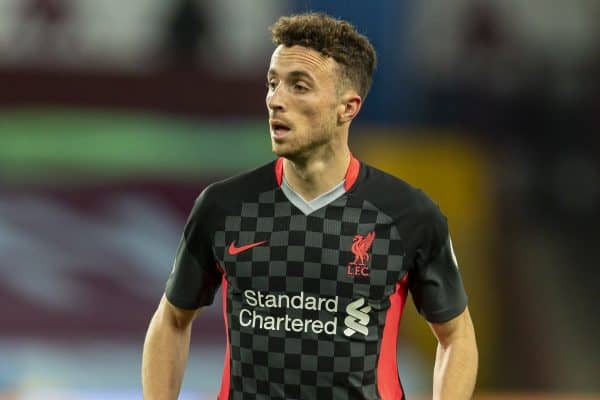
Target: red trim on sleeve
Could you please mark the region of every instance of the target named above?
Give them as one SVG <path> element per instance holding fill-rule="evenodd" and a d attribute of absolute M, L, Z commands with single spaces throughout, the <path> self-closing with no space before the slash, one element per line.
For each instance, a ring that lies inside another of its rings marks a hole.
<path fill-rule="evenodd" d="M 282 186 L 283 176 L 283 161 L 284 159 L 285 158 L 281 157 L 276 160 L 275 167 L 275 173 L 276 179 L 278 186 Z"/>
<path fill-rule="evenodd" d="M 358 177 L 360 168 L 360 163 L 352 154 L 350 163 L 346 172 L 345 179 L 344 187 L 346 191 L 350 190 L 356 181 Z"/>
<path fill-rule="evenodd" d="M 391 305 L 387 312 L 377 368 L 377 389 L 382 400 L 392 400 L 403 399 L 403 391 L 398 374 L 397 363 L 397 344 L 400 321 L 407 295 L 407 291 L 408 273 L 403 279 L 396 284 L 395 292 L 390 297 Z"/>
<path fill-rule="evenodd" d="M 230 380 L 230 349 L 229 332 L 227 318 L 227 290 L 228 286 L 225 273 L 224 275 L 223 273 L 221 289 L 222 291 L 223 314 L 225 326 L 226 340 L 226 350 L 225 355 L 223 372 L 222 377 L 221 386 L 217 400 L 229 400 Z"/>

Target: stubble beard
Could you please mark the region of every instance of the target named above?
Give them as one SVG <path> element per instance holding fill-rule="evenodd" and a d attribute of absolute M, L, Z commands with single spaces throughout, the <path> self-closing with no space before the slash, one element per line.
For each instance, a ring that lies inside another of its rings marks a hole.
<path fill-rule="evenodd" d="M 309 159 L 311 155 L 318 151 L 318 150 L 332 141 L 334 134 L 332 127 L 323 124 L 313 130 L 319 132 L 317 135 L 313 136 L 309 134 L 297 137 L 293 137 L 285 143 L 278 144 L 272 140 L 272 151 L 279 157 L 283 157 L 293 161 L 294 160 L 298 160 Z M 296 133 L 292 131 L 291 135 L 295 135 Z"/>

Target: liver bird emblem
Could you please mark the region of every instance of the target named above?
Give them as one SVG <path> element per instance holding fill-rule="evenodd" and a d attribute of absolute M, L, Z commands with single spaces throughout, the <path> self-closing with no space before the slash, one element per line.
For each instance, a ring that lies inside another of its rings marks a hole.
<path fill-rule="evenodd" d="M 351 250 L 354 253 L 355 257 L 353 261 L 354 264 L 360 264 L 365 265 L 369 259 L 368 251 L 370 248 L 375 238 L 375 232 L 371 231 L 365 236 L 358 234 L 353 238 L 353 242 Z"/>

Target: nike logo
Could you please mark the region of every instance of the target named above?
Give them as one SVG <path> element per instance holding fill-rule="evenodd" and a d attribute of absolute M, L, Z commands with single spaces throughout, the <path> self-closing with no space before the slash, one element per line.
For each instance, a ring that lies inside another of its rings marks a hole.
<path fill-rule="evenodd" d="M 235 255 L 250 249 L 264 244 L 268 241 L 264 241 L 253 243 L 238 247 L 235 246 L 235 241 L 229 245 L 228 252 L 228 254 L 233 255 Z"/>

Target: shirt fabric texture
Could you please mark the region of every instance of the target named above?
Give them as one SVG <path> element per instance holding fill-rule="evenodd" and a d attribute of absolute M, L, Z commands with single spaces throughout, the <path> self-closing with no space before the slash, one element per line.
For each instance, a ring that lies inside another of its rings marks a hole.
<path fill-rule="evenodd" d="M 396 351 L 401 314 L 409 291 L 420 314 L 430 322 L 445 322 L 460 314 L 467 306 L 467 298 L 452 249 L 446 218 L 428 196 L 405 182 L 353 158 L 343 183 L 345 191 L 338 191 L 319 208 L 311 210 L 291 200 L 282 189 L 282 158 L 249 172 L 209 185 L 196 200 L 185 227 L 172 272 L 166 286 L 166 296 L 173 305 L 188 310 L 211 304 L 218 289 L 222 291 L 227 340 L 225 362 L 219 400 L 238 399 L 405 399 L 397 368 Z"/>

